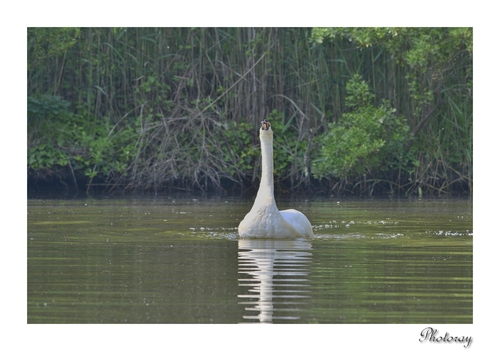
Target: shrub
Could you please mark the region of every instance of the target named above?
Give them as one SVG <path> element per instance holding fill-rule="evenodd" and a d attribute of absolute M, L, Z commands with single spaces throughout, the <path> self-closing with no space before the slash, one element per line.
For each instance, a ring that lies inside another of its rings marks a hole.
<path fill-rule="evenodd" d="M 363 176 L 374 171 L 398 168 L 404 165 L 404 146 L 410 136 L 409 129 L 403 116 L 398 116 L 395 109 L 391 107 L 389 103 L 385 101 L 379 106 L 373 106 L 374 95 L 369 91 L 368 86 L 359 75 L 355 75 L 346 85 L 346 106 L 352 108 L 351 112 L 345 113 L 339 121 L 330 123 L 328 132 L 316 138 L 317 143 L 321 145 L 318 157 L 314 160 L 312 168 L 313 174 L 317 179 L 330 176 L 338 178 Z"/>

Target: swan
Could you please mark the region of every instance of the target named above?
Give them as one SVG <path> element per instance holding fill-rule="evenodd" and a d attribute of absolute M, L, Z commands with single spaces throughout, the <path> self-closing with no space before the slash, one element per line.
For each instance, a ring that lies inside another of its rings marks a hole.
<path fill-rule="evenodd" d="M 260 138 L 262 158 L 262 175 L 260 184 L 255 201 L 250 211 L 239 224 L 238 228 L 238 232 L 241 238 L 297 238 L 302 237 L 309 238 L 313 237 L 312 227 L 309 221 L 305 215 L 299 211 L 291 209 L 279 211 L 276 205 L 274 194 L 273 173 L 273 132 L 271 128 L 271 124 L 266 120 L 261 122 L 260 133 Z"/>

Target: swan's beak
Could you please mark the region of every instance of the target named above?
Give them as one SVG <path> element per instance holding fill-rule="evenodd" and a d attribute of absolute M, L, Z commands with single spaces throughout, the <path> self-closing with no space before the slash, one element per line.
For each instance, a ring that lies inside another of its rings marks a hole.
<path fill-rule="evenodd" d="M 265 119 L 261 122 L 261 129 L 264 130 L 268 130 L 270 128 L 271 124 Z"/>

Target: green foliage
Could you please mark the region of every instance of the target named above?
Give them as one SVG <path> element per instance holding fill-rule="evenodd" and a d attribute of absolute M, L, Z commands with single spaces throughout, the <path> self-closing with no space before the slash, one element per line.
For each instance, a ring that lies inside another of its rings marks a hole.
<path fill-rule="evenodd" d="M 366 82 L 362 80 L 362 78 L 359 74 L 355 74 L 352 79 L 347 82 L 346 87 L 346 93 L 347 95 L 345 101 L 346 106 L 354 109 L 364 107 L 370 105 L 373 101 L 375 96 L 370 90 Z"/>
<path fill-rule="evenodd" d="M 243 123 L 237 123 L 231 120 L 224 130 L 225 143 L 221 146 L 224 161 L 228 165 L 225 170 L 233 177 L 240 173 L 244 173 L 253 169 L 256 157 L 259 155 L 259 151 L 254 146 L 251 137 L 255 128 L 253 128 L 251 124 L 242 122 Z"/>
<path fill-rule="evenodd" d="M 366 55 L 362 62 L 354 69 L 350 68 L 350 72 L 362 72 L 364 77 L 371 77 L 367 81 L 376 93 L 376 100 L 389 99 L 399 114 L 409 117 L 405 124 L 410 132 L 411 138 L 405 137 L 403 133 L 392 133 L 390 144 L 385 138 L 385 145 L 379 152 L 385 150 L 392 155 L 391 167 L 385 166 L 380 169 L 397 169 L 397 182 L 401 181 L 401 171 L 405 172 L 413 189 L 425 185 L 431 190 L 441 192 L 444 187 L 459 182 L 471 184 L 472 176 L 472 28 L 313 28 L 310 41 L 318 47 L 347 47 L 356 48 L 360 55 Z M 320 165 L 317 169 L 318 175 L 326 172 Z M 350 61 L 352 66 L 358 64 L 355 56 Z M 349 97 L 344 102 L 349 105 Z M 461 149 L 457 145 L 464 145 Z"/>
<path fill-rule="evenodd" d="M 275 176 L 293 186 L 313 184 L 312 174 L 318 178 L 350 178 L 342 184 L 354 184 L 363 176 L 379 177 L 411 190 L 423 186 L 440 191 L 450 184 L 472 184 L 472 28 L 128 28 L 28 28 L 28 167 L 39 172 L 81 173 L 90 181 L 96 177 L 111 186 L 117 184 L 130 188 L 179 187 L 185 189 L 220 187 L 223 178 L 241 183 L 257 179 L 259 153 L 255 122 L 268 117 L 275 132 Z"/>
<path fill-rule="evenodd" d="M 359 48 L 366 48 L 374 46 L 380 46 L 387 50 L 402 64 L 406 63 L 413 67 L 419 67 L 424 70 L 427 69 L 430 63 L 438 61 L 445 64 L 450 58 L 450 53 L 455 52 L 461 48 L 465 48 L 468 52 L 472 52 L 472 28 L 451 28 L 403 27 L 399 28 L 365 27 L 359 28 L 352 27 L 348 28 L 313 28 L 311 35 L 311 41 L 316 44 L 331 43 L 337 40 L 348 40 L 353 43 Z"/>
<path fill-rule="evenodd" d="M 36 144 L 28 148 L 28 166 L 33 169 L 50 168 L 57 166 L 64 166 L 68 164 L 68 156 L 59 148 L 63 143 L 62 137 L 58 134 L 56 129 L 58 125 L 62 124 L 71 114 L 69 112 L 69 102 L 63 100 L 58 96 L 43 95 L 37 98 L 35 97 L 28 97 L 28 134 L 31 140 L 39 138 L 44 138 Z"/>
<path fill-rule="evenodd" d="M 322 145 L 319 157 L 313 163 L 313 174 L 318 178 L 330 176 L 341 178 L 351 176 L 358 177 L 377 170 L 398 167 L 403 157 L 401 152 L 405 143 L 409 137 L 409 129 L 403 117 L 398 117 L 394 108 L 385 103 L 377 107 L 372 105 L 374 95 L 370 92 L 366 82 L 362 81 L 360 76 L 356 74 L 347 84 L 346 90 L 349 94 L 346 98 L 346 105 L 353 108 L 352 112 L 344 114 L 339 122 L 329 124 L 329 132 L 317 138 L 318 144 Z"/>
<path fill-rule="evenodd" d="M 29 62 L 33 63 L 54 56 L 63 55 L 78 42 L 80 35 L 80 28 L 68 28 L 52 27 L 32 28 L 34 27 L 28 29 L 28 49 L 31 60 Z"/>
<path fill-rule="evenodd" d="M 45 168 L 49 169 L 55 166 L 66 166 L 68 163 L 68 159 L 66 154 L 61 150 L 50 144 L 40 144 L 28 149 L 28 167 L 35 169 L 41 169 Z"/>
<path fill-rule="evenodd" d="M 135 153 L 135 149 L 130 142 L 136 135 L 135 131 L 129 126 L 121 129 L 114 128 L 114 133 L 108 121 L 97 122 L 84 115 L 76 115 L 68 111 L 69 103 L 59 97 L 43 96 L 39 98 L 28 97 L 28 117 L 39 122 L 29 123 L 29 133 L 36 133 L 33 129 L 37 128 L 37 134 L 44 136 L 41 138 L 31 137 L 31 144 L 28 149 L 28 167 L 34 170 L 54 170 L 58 167 L 70 166 L 72 170 L 81 172 L 91 180 L 98 175 L 104 178 L 124 173 Z"/>
<path fill-rule="evenodd" d="M 274 138 L 274 173 L 280 178 L 285 179 L 293 173 L 291 169 L 294 164 L 299 168 L 303 169 L 305 166 L 303 163 L 307 145 L 305 140 L 300 141 L 297 131 L 296 131 L 291 127 L 294 119 L 293 115 L 287 120 L 284 113 L 273 110 L 268 116 L 268 120 L 272 126 Z"/>
<path fill-rule="evenodd" d="M 54 120 L 60 117 L 64 118 L 64 114 L 67 113 L 70 106 L 69 102 L 63 100 L 60 96 L 43 95 L 38 98 L 32 97 L 28 97 L 28 118 L 31 120 L 35 119 L 37 120 L 52 119 Z"/>

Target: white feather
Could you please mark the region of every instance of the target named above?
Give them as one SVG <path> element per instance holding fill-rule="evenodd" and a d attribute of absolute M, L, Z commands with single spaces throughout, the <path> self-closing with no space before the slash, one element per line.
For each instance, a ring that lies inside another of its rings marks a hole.
<path fill-rule="evenodd" d="M 299 211 L 292 209 L 281 211 L 277 208 L 274 196 L 273 173 L 273 133 L 269 123 L 266 120 L 260 130 L 260 135 L 262 158 L 262 177 L 256 199 L 250 211 L 239 224 L 238 231 L 241 238 L 284 238 L 307 237 L 313 237 L 312 227 L 309 221 L 305 215 Z"/>

